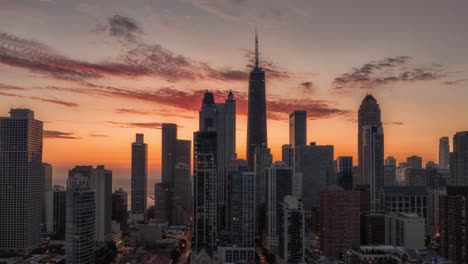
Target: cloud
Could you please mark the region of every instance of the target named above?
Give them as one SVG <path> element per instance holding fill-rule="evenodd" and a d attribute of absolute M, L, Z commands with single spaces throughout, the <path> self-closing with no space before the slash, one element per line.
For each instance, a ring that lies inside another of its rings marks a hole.
<path fill-rule="evenodd" d="M 64 139 L 81 139 L 81 138 L 76 136 L 72 133 L 68 132 L 64 132 L 51 130 L 44 130 L 43 133 L 44 138 Z"/>
<path fill-rule="evenodd" d="M 443 82 L 443 84 L 448 85 L 456 85 L 468 82 L 468 79 L 459 79 L 455 80 L 447 81 Z"/>
<path fill-rule="evenodd" d="M 396 121 L 392 122 L 387 122 L 383 124 L 390 125 L 404 125 L 404 122 L 399 121 Z"/>
<path fill-rule="evenodd" d="M 200 109 L 202 100 L 205 90 L 195 90 L 191 91 L 183 90 L 178 90 L 171 87 L 163 87 L 153 90 L 130 90 L 119 88 L 89 84 L 85 84 L 86 88 L 72 88 L 46 87 L 46 89 L 52 89 L 58 91 L 80 93 L 90 95 L 96 95 L 108 97 L 113 97 L 136 100 L 183 110 L 195 112 Z M 294 110 L 301 109 L 307 110 L 310 119 L 322 119 L 340 116 L 347 117 L 352 113 L 348 110 L 342 109 L 334 106 L 336 102 L 324 100 L 300 99 L 286 99 L 275 96 L 267 96 L 267 109 L 269 116 L 276 120 L 286 120 L 290 112 Z M 237 115 L 247 116 L 248 102 L 248 94 L 244 92 L 233 91 L 236 102 Z M 228 91 L 212 90 L 214 92 L 216 101 L 221 103 L 227 97 Z M 146 111 L 131 109 L 120 109 L 119 113 L 131 113 L 146 114 Z M 175 110 L 167 112 L 167 116 L 178 116 L 180 111 Z M 193 116 L 188 115 L 184 116 L 188 118 L 193 118 Z"/>
<path fill-rule="evenodd" d="M 379 61 L 370 62 L 358 68 L 354 68 L 352 72 L 343 74 L 339 77 L 335 78 L 332 84 L 333 89 L 337 91 L 349 89 L 364 89 L 371 90 L 383 85 L 399 82 L 427 81 L 439 79 L 445 77 L 442 66 L 438 64 L 433 64 L 429 66 L 414 66 L 411 62 L 412 58 L 408 56 L 397 56 L 383 59 Z"/>
<path fill-rule="evenodd" d="M 162 127 L 162 123 L 158 122 L 122 122 L 106 121 L 106 123 L 113 125 L 117 127 L 124 128 L 138 128 L 157 129 L 161 129 Z"/>
<path fill-rule="evenodd" d="M 109 137 L 109 135 L 101 134 L 91 134 L 88 136 L 93 137 L 100 138 Z"/>
<path fill-rule="evenodd" d="M 192 115 L 188 115 L 180 114 L 180 111 L 172 111 L 165 109 L 161 109 L 150 111 L 140 110 L 136 109 L 122 108 L 117 108 L 119 109 L 114 109 L 113 112 L 119 114 L 125 114 L 146 115 L 154 115 L 163 116 L 178 117 L 188 119 L 192 119 L 196 116 Z"/>
<path fill-rule="evenodd" d="M 275 63 L 271 60 L 263 56 L 259 55 L 259 67 L 260 67 L 264 70 L 266 75 L 268 79 L 283 79 L 292 77 L 293 74 L 287 71 Z M 254 51 L 246 50 L 248 49 L 243 49 L 244 52 L 244 56 L 248 61 L 246 65 L 246 71 L 248 71 L 254 68 L 255 62 L 255 55 Z"/>
<path fill-rule="evenodd" d="M 0 96 L 12 97 L 28 99 L 39 101 L 56 104 L 68 107 L 78 107 L 79 105 L 77 103 L 64 101 L 56 99 L 45 98 L 34 96 L 27 96 L 15 94 L 10 93 L 0 92 Z M 18 89 L 23 90 L 22 88 L 16 87 L 11 87 L 8 89 Z M 5 87 L 0 87 L 0 90 L 4 88 Z"/>
<path fill-rule="evenodd" d="M 16 86 L 9 85 L 0 83 L 0 90 L 18 91 L 22 91 L 26 89 L 25 88 Z"/>
<path fill-rule="evenodd" d="M 140 25 L 138 24 L 136 20 L 128 17 L 122 16 L 117 14 L 107 19 L 108 25 L 99 24 L 95 27 L 94 32 L 108 32 L 110 36 L 118 37 L 122 37 L 128 41 L 135 41 L 138 35 L 144 34 L 144 31 Z"/>
<path fill-rule="evenodd" d="M 307 81 L 299 84 L 299 88 L 302 92 L 307 93 L 309 94 L 314 93 L 315 87 L 312 81 Z"/>

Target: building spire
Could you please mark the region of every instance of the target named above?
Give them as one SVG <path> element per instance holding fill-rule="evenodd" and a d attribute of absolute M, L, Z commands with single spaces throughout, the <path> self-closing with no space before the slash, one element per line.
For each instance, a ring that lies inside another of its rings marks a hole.
<path fill-rule="evenodd" d="M 259 61 L 258 44 L 258 38 L 257 29 L 255 26 L 255 68 L 258 68 Z"/>

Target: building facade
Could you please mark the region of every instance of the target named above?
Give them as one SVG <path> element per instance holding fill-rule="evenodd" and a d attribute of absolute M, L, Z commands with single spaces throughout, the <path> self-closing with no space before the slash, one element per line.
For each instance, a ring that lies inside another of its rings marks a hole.
<path fill-rule="evenodd" d="M 439 168 L 444 169 L 449 169 L 450 163 L 449 165 L 450 147 L 449 138 L 447 137 L 441 137 L 439 141 Z"/>
<path fill-rule="evenodd" d="M 136 134 L 136 139 L 134 143 L 132 143 L 132 150 L 131 173 L 131 209 L 132 213 L 137 214 L 143 214 L 146 212 L 147 204 L 147 165 L 148 167 L 147 145 L 144 141 L 144 134 Z"/>
<path fill-rule="evenodd" d="M 415 213 L 418 215 L 427 219 L 428 215 L 428 194 L 427 189 L 423 186 L 385 186 L 382 190 L 382 209 L 387 212 L 402 213 Z"/>
<path fill-rule="evenodd" d="M 458 132 L 454 135 L 453 140 L 453 151 L 450 156 L 450 172 L 451 176 L 450 185 L 459 186 L 468 186 L 468 130 L 463 132 Z"/>
<path fill-rule="evenodd" d="M 338 183 L 338 185 L 347 190 L 351 190 L 353 187 L 353 160 L 352 156 L 339 156 L 336 161 Z"/>
<path fill-rule="evenodd" d="M 425 219 L 417 214 L 405 213 L 389 213 L 385 215 L 385 244 L 387 245 L 404 247 L 410 249 L 415 249 L 420 250 L 425 249 Z"/>
<path fill-rule="evenodd" d="M 163 122 L 161 131 L 162 131 L 161 159 L 161 182 L 168 185 L 172 187 L 173 185 L 174 173 L 176 162 L 177 135 L 177 125 L 170 123 L 164 123 Z"/>
<path fill-rule="evenodd" d="M 57 185 L 47 191 L 46 196 L 46 231 L 51 234 L 51 237 L 56 240 L 65 240 L 66 211 L 66 192 L 65 187 Z"/>
<path fill-rule="evenodd" d="M 280 258 L 286 263 L 291 264 L 301 264 L 305 263 L 305 213 L 300 200 L 292 196 L 285 196 L 282 205 L 283 209 L 282 218 L 282 229 L 279 235 L 279 245 L 278 249 Z"/>
<path fill-rule="evenodd" d="M 362 137 L 363 135 L 362 144 L 362 180 L 364 184 L 369 184 L 370 190 L 370 205 L 372 211 L 380 210 L 380 193 L 381 189 L 384 185 L 384 135 L 382 126 L 371 125 L 362 127 Z"/>
<path fill-rule="evenodd" d="M 300 145 L 307 145 L 307 114 L 306 110 L 295 110 L 289 114 L 289 144 L 294 148 Z"/>
<path fill-rule="evenodd" d="M 41 236 L 42 204 L 44 199 L 43 182 L 41 178 L 42 162 L 43 122 L 35 119 L 33 111 L 26 109 L 10 109 L 10 117 L 0 117 L 0 241 L 0 252 L 24 254 L 40 246 Z"/>

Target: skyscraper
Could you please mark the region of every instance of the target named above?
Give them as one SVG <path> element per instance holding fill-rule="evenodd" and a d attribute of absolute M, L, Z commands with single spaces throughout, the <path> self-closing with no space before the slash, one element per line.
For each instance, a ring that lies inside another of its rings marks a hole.
<path fill-rule="evenodd" d="M 363 126 L 373 125 L 382 126 L 381 119 L 381 113 L 379 105 L 376 100 L 372 95 L 368 94 L 363 100 L 360 106 L 358 113 L 358 165 L 359 167 L 358 174 L 359 172 L 357 184 L 367 184 L 363 179 L 364 178 L 363 157 Z"/>
<path fill-rule="evenodd" d="M 320 191 L 320 207 L 321 231 L 320 248 L 325 256 L 339 257 L 342 250 L 352 248 L 360 245 L 360 196 L 359 191 L 353 190 L 344 190 L 343 188 L 336 186 L 329 186 Z"/>
<path fill-rule="evenodd" d="M 260 146 L 255 149 L 254 161 L 255 167 L 254 169 L 256 177 L 255 181 L 256 187 L 256 222 L 257 234 L 261 236 L 264 230 L 265 225 L 266 209 L 267 190 L 268 186 L 267 179 L 267 168 L 271 167 L 272 163 L 272 155 L 270 149 L 263 146 Z"/>
<path fill-rule="evenodd" d="M 307 115 L 306 110 L 296 110 L 292 112 L 291 112 L 289 116 L 289 144 L 293 146 L 293 147 L 297 147 L 299 145 L 306 145 L 307 137 Z"/>
<path fill-rule="evenodd" d="M 46 196 L 46 229 L 48 233 L 52 234 L 52 239 L 57 240 L 65 240 L 66 214 L 66 191 L 64 187 L 56 185 L 47 191 Z"/>
<path fill-rule="evenodd" d="M 295 160 L 296 158 L 295 167 L 295 172 L 303 172 L 302 189 L 302 201 L 305 210 L 312 210 L 313 206 L 320 206 L 320 190 L 327 185 L 327 180 L 334 165 L 334 146 L 330 145 L 316 145 L 314 142 L 306 146 L 298 146 L 296 149 Z"/>
<path fill-rule="evenodd" d="M 113 220 L 120 224 L 120 228 L 122 231 L 126 231 L 127 227 L 127 223 L 128 215 L 127 209 L 128 203 L 127 192 L 125 191 L 121 188 L 118 188 L 120 189 L 114 191 L 112 195 L 112 220 Z"/>
<path fill-rule="evenodd" d="M 339 156 L 337 159 L 336 166 L 337 164 L 338 183 L 340 186 L 346 190 L 351 190 L 353 187 L 353 170 L 352 172 L 353 164 L 353 160 L 352 156 Z"/>
<path fill-rule="evenodd" d="M 174 224 L 179 225 L 183 225 L 187 224 L 190 214 L 192 206 L 192 201 L 190 165 L 185 163 L 180 162 L 176 164 L 175 171 L 175 184 L 174 188 L 173 197 L 174 204 L 172 208 L 172 214 L 171 218 Z"/>
<path fill-rule="evenodd" d="M 41 207 L 44 196 L 41 177 L 43 122 L 38 120 L 34 119 L 34 112 L 27 109 L 10 109 L 10 117 L 0 117 L 0 252 L 16 253 L 23 254 L 39 247 L 41 239 L 41 226 L 42 212 Z"/>
<path fill-rule="evenodd" d="M 282 146 L 282 161 L 289 167 L 294 167 L 294 149 L 291 144 L 285 144 L 283 145 Z"/>
<path fill-rule="evenodd" d="M 183 140 L 177 139 L 176 156 L 176 165 L 181 163 L 186 164 L 188 164 L 190 169 L 191 161 L 191 141 L 189 140 Z"/>
<path fill-rule="evenodd" d="M 369 184 L 370 188 L 370 201 L 371 211 L 379 210 L 380 204 L 380 191 L 384 184 L 384 135 L 382 126 L 369 125 L 363 127 L 362 136 L 363 136 L 362 143 L 363 150 L 362 153 L 362 166 L 363 170 L 362 179 L 365 184 Z"/>
<path fill-rule="evenodd" d="M 136 134 L 136 139 L 134 143 L 132 143 L 132 153 L 131 176 L 131 209 L 132 213 L 137 214 L 142 214 L 146 213 L 147 203 L 147 145 L 144 141 L 144 134 Z"/>
<path fill-rule="evenodd" d="M 439 168 L 442 169 L 449 169 L 449 163 L 450 147 L 449 138 L 447 137 L 441 137 L 439 141 Z"/>
<path fill-rule="evenodd" d="M 279 255 L 284 262 L 290 264 L 301 264 L 305 263 L 305 212 L 301 202 L 298 198 L 291 196 L 286 196 L 281 204 L 283 208 L 281 223 L 282 227 L 282 231 L 279 235 L 279 248 L 278 246 Z"/>
<path fill-rule="evenodd" d="M 251 248 L 252 253 L 255 252 L 255 173 L 247 171 L 247 165 L 245 161 L 245 165 L 238 167 L 237 171 L 232 174 L 230 187 L 231 193 L 230 191 L 231 196 L 229 209 L 230 231 L 230 241 L 234 246 L 246 248 Z"/>
<path fill-rule="evenodd" d="M 90 179 L 84 176 L 74 175 L 72 180 L 69 175 L 66 197 L 66 226 L 65 241 L 66 263 L 83 264 L 91 264 L 95 263 L 95 242 L 96 238 L 95 234 L 96 230 L 96 214 L 95 191 L 88 186 L 89 182 L 86 182 Z"/>
<path fill-rule="evenodd" d="M 288 167 L 282 162 L 274 162 L 270 168 L 267 168 L 267 173 L 266 184 L 267 182 L 266 195 L 267 199 L 266 204 L 266 219 L 264 244 L 266 248 L 268 248 L 270 252 L 277 252 L 279 244 L 279 234 L 283 231 L 282 216 L 283 209 L 282 204 L 284 197 L 293 195 L 294 180 L 293 179 L 293 169 Z"/>
<path fill-rule="evenodd" d="M 68 181 L 70 182 L 69 186 L 79 185 L 78 182 L 94 191 L 95 197 L 94 201 L 96 207 L 95 220 L 95 237 L 96 241 L 108 241 L 111 239 L 112 207 L 112 171 L 108 170 L 102 165 L 99 165 L 95 168 L 88 166 L 77 166 L 69 171 Z"/>
<path fill-rule="evenodd" d="M 268 146 L 267 141 L 267 130 L 266 107 L 265 82 L 265 71 L 259 67 L 258 38 L 257 33 L 255 36 L 255 63 L 254 68 L 250 73 L 249 80 L 248 103 L 248 113 L 247 136 L 247 156 L 248 166 L 252 172 L 254 169 L 254 155 L 256 146 Z"/>
<path fill-rule="evenodd" d="M 464 131 L 462 132 L 458 132 L 454 135 L 453 142 L 453 151 L 450 157 L 450 163 L 451 185 L 462 186 L 468 186 L 468 131 Z"/>
<path fill-rule="evenodd" d="M 41 176 L 42 182 L 42 191 L 43 197 L 41 206 L 42 210 L 42 218 L 43 230 L 47 229 L 46 228 L 46 214 L 47 210 L 46 195 L 47 191 L 52 188 L 52 167 L 50 164 L 46 163 L 42 163 L 42 172 Z"/>
<path fill-rule="evenodd" d="M 177 124 L 163 123 L 162 126 L 162 139 L 161 156 L 162 160 L 161 177 L 161 182 L 167 184 L 172 187 L 174 179 L 174 173 L 176 161 L 177 136 Z"/>

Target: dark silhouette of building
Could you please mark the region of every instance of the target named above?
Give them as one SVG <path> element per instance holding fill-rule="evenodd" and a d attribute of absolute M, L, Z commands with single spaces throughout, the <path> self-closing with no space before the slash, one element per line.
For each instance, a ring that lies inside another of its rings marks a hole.
<path fill-rule="evenodd" d="M 299 145 L 306 145 L 307 137 L 307 114 L 306 110 L 295 110 L 289 114 L 289 144 L 294 148 L 298 146 Z"/>
<path fill-rule="evenodd" d="M 64 187 L 57 185 L 47 191 L 46 196 L 46 202 L 47 206 L 46 215 L 46 227 L 47 232 L 51 234 L 52 239 L 57 240 L 65 240 L 66 211 L 66 192 Z"/>
<path fill-rule="evenodd" d="M 132 145 L 132 152 L 131 175 L 131 211 L 136 214 L 145 214 L 147 207 L 147 168 L 148 162 L 147 149 L 147 145 L 144 141 L 144 134 L 136 134 L 136 141 Z"/>
<path fill-rule="evenodd" d="M 451 180 L 450 185 L 461 186 L 468 186 L 468 130 L 463 132 L 458 132 L 454 135 L 453 140 L 453 151 L 450 156 L 450 168 Z"/>
<path fill-rule="evenodd" d="M 27 109 L 10 109 L 10 117 L 0 117 L 0 252 L 24 254 L 40 246 L 41 237 L 42 203 L 44 196 L 44 191 L 41 177 L 42 161 L 42 148 L 43 126 L 42 121 L 34 119 L 34 112 Z"/>
<path fill-rule="evenodd" d="M 286 196 L 281 204 L 283 208 L 281 221 L 282 223 L 282 231 L 279 235 L 279 256 L 285 263 L 292 264 L 300 264 L 305 263 L 305 213 L 300 200 L 292 196 Z"/>
<path fill-rule="evenodd" d="M 122 231 L 126 231 L 127 229 L 128 212 L 127 211 L 128 203 L 127 192 L 125 192 L 122 188 L 118 188 L 120 189 L 114 191 L 112 195 L 112 220 L 113 220 L 120 224 L 120 228 Z"/>
<path fill-rule="evenodd" d="M 373 96 L 368 94 L 363 100 L 360 106 L 358 113 L 358 163 L 359 169 L 358 171 L 359 175 L 357 184 L 370 184 L 364 180 L 363 153 L 363 127 L 370 125 L 382 126 L 381 119 L 381 113 L 379 105 L 376 100 Z"/>
<path fill-rule="evenodd" d="M 345 190 L 338 186 L 329 186 L 320 191 L 320 213 L 321 217 L 320 248 L 325 256 L 340 257 L 343 250 L 352 248 L 360 245 L 360 211 L 359 202 L 360 204 L 359 192 L 354 190 Z"/>
<path fill-rule="evenodd" d="M 370 125 L 362 127 L 362 137 L 363 135 L 362 144 L 362 179 L 365 184 L 369 184 L 370 190 L 370 202 L 371 210 L 374 211 L 379 210 L 380 204 L 380 191 L 384 184 L 384 135 L 382 126 L 374 125 Z"/>
<path fill-rule="evenodd" d="M 468 216 L 468 186 L 447 186 L 447 194 L 439 196 L 439 222 L 440 244 L 440 254 L 445 257 L 456 263 L 465 263 L 468 259 L 468 232 L 465 231 L 467 227 L 466 224 L 466 220 Z"/>
<path fill-rule="evenodd" d="M 299 146 L 296 148 L 295 159 L 295 171 L 298 172 L 303 173 L 302 190 L 302 201 L 305 210 L 311 210 L 315 206 L 320 205 L 320 192 L 327 184 L 327 179 L 329 178 L 330 172 L 334 166 L 334 147 L 331 145 L 327 145 L 323 146 L 317 145 L 313 142 L 306 146 Z"/>
<path fill-rule="evenodd" d="M 256 221 L 257 235 L 262 236 L 264 232 L 266 221 L 266 213 L 267 191 L 268 186 L 267 179 L 267 168 L 270 168 L 273 162 L 272 159 L 272 155 L 270 149 L 263 146 L 260 146 L 255 149 L 255 157 L 254 155 L 255 163 L 255 169 L 254 169 L 256 177 L 255 183 L 256 187 Z"/>
<path fill-rule="evenodd" d="M 444 169 L 449 169 L 449 163 L 450 147 L 449 138 L 447 137 L 441 137 L 439 141 L 439 168 Z"/>
<path fill-rule="evenodd" d="M 425 186 L 420 185 L 418 186 L 386 186 L 382 188 L 382 210 L 388 212 L 392 212 L 399 213 L 397 212 L 408 213 L 415 213 L 427 219 L 428 215 L 428 194 L 427 190 Z"/>
<path fill-rule="evenodd" d="M 46 195 L 47 191 L 51 189 L 52 187 L 52 167 L 51 165 L 47 163 L 43 163 L 41 173 L 42 171 L 41 177 L 42 181 L 43 197 L 41 206 L 42 210 L 42 225 L 43 223 L 42 229 L 46 231 L 46 216 L 47 208 Z"/>
<path fill-rule="evenodd" d="M 346 190 L 351 190 L 353 187 L 353 160 L 352 156 L 339 156 L 337 159 L 336 163 L 337 169 L 338 185 L 345 189 Z"/>
<path fill-rule="evenodd" d="M 381 245 L 385 244 L 385 212 L 376 212 L 366 211 L 361 213 L 361 224 L 360 228 L 361 238 L 361 245 Z"/>
<path fill-rule="evenodd" d="M 407 167 L 409 168 L 418 169 L 422 169 L 422 157 L 421 157 L 414 155 L 413 156 L 407 157 Z"/>
<path fill-rule="evenodd" d="M 191 141 L 189 140 L 183 140 L 177 139 L 176 145 L 177 143 L 176 152 L 176 165 L 181 163 L 190 165 L 191 163 Z"/>
<path fill-rule="evenodd" d="M 254 68 L 250 73 L 249 80 L 248 103 L 248 113 L 247 136 L 247 156 L 248 166 L 252 172 L 254 169 L 254 155 L 256 146 L 268 146 L 267 141 L 267 130 L 266 107 L 265 82 L 265 71 L 259 67 L 258 41 L 258 37 L 256 33 L 255 38 L 255 63 Z"/>
<path fill-rule="evenodd" d="M 169 123 L 162 123 L 162 138 L 161 157 L 162 161 L 161 174 L 161 182 L 172 187 L 174 184 L 174 174 L 176 162 L 177 137 L 177 125 Z"/>

